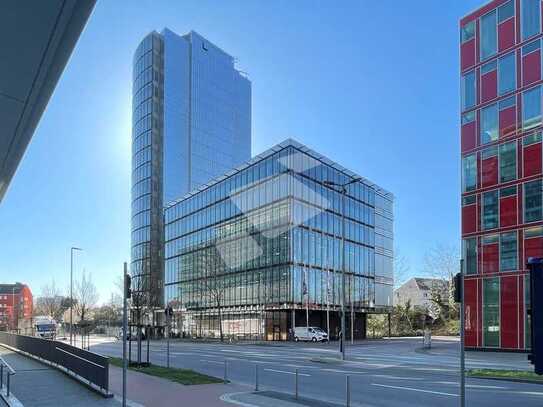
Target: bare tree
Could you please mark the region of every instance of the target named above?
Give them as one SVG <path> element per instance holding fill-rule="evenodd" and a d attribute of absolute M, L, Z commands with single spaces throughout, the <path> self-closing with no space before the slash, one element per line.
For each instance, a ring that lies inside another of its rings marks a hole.
<path fill-rule="evenodd" d="M 63 309 L 62 303 L 63 297 L 60 290 L 57 287 L 54 279 L 52 279 L 50 284 L 48 283 L 41 287 L 41 291 L 40 295 L 36 300 L 36 306 L 34 314 L 37 315 L 45 315 L 55 319 L 59 319 L 62 315 Z"/>
<path fill-rule="evenodd" d="M 408 279 L 410 268 L 408 259 L 403 255 L 402 255 L 400 250 L 397 246 L 394 250 L 393 262 L 394 282 L 394 288 L 398 288 Z"/>
<path fill-rule="evenodd" d="M 452 285 L 453 277 L 459 271 L 460 257 L 460 251 L 457 246 L 453 245 L 437 244 L 429 249 L 424 258 L 424 272 L 433 278 L 439 279 L 448 284 L 448 298 L 442 298 L 444 295 L 433 295 L 432 298 L 436 305 L 443 311 L 445 305 L 448 309 L 447 315 L 449 316 L 457 311 L 457 306 L 454 300 L 453 283 Z M 439 289 L 436 286 L 436 294 Z"/>
<path fill-rule="evenodd" d="M 87 274 L 84 269 L 80 280 L 75 283 L 75 298 L 74 305 L 76 312 L 79 316 L 81 322 L 85 321 L 85 317 L 87 317 L 90 311 L 95 307 L 99 297 L 96 287 L 93 283 L 91 273 Z"/>
<path fill-rule="evenodd" d="M 202 266 L 199 270 L 204 270 L 205 275 L 200 279 L 203 296 L 216 308 L 218 315 L 219 333 L 221 342 L 224 342 L 224 336 L 222 322 L 222 308 L 224 305 L 224 299 L 228 278 L 224 273 L 221 262 L 221 258 L 215 247 L 211 247 L 203 252 L 201 258 Z"/>

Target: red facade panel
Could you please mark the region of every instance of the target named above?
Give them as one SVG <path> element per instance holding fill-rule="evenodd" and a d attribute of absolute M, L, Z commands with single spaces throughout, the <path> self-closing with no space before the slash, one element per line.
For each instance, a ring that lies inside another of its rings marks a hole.
<path fill-rule="evenodd" d="M 462 234 L 472 233 L 477 231 L 477 204 L 467 205 L 462 208 Z"/>
<path fill-rule="evenodd" d="M 525 86 L 540 80 L 541 78 L 541 53 L 539 50 L 531 53 L 527 55 L 522 58 L 522 80 L 523 86 Z"/>
<path fill-rule="evenodd" d="M 481 102 L 483 103 L 493 99 L 497 97 L 497 72 L 496 70 L 485 74 L 481 76 Z"/>
<path fill-rule="evenodd" d="M 523 166 L 524 176 L 526 177 L 538 174 L 540 174 L 542 170 L 542 143 L 537 143 L 524 147 L 523 152 Z"/>
<path fill-rule="evenodd" d="M 461 132 L 461 148 L 463 152 L 470 150 L 476 147 L 476 125 L 475 121 L 462 125 Z"/>
<path fill-rule="evenodd" d="M 497 243 L 493 244 L 487 244 L 483 246 L 483 273 L 495 273 L 499 271 L 499 246 Z"/>
<path fill-rule="evenodd" d="M 477 347 L 477 332 L 478 322 L 477 315 L 478 311 L 477 300 L 477 279 L 467 279 L 464 281 L 465 289 L 465 298 L 464 296 L 465 304 L 465 346 L 472 347 Z"/>
<path fill-rule="evenodd" d="M 514 18 L 511 18 L 498 25 L 498 48 L 500 52 L 509 48 L 513 46 L 515 42 L 515 29 Z"/>
<path fill-rule="evenodd" d="M 500 137 L 506 136 L 510 133 L 514 132 L 516 129 L 516 107 L 514 106 L 509 108 L 501 110 L 499 113 L 499 119 Z"/>
<path fill-rule="evenodd" d="M 500 227 L 512 226 L 517 224 L 517 196 L 509 196 L 511 197 L 501 198 L 500 201 Z"/>
<path fill-rule="evenodd" d="M 487 187 L 498 184 L 498 158 L 499 157 L 495 156 L 482 160 L 481 171 L 481 182 L 483 187 Z"/>
<path fill-rule="evenodd" d="M 543 257 L 543 238 L 539 237 L 525 239 L 524 243 L 525 257 L 525 261 L 530 257 Z"/>
<path fill-rule="evenodd" d="M 464 70 L 475 65 L 476 61 L 475 39 L 470 40 L 461 45 L 461 66 L 462 70 Z"/>
<path fill-rule="evenodd" d="M 507 276 L 501 278 L 500 297 L 501 304 L 500 315 L 500 323 L 501 345 L 502 348 L 518 348 L 518 280 L 517 276 Z"/>

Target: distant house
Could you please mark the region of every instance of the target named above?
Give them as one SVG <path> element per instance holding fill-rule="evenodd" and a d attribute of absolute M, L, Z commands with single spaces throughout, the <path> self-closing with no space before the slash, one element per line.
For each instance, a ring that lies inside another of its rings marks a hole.
<path fill-rule="evenodd" d="M 410 299 L 411 306 L 424 310 L 429 309 L 432 304 L 431 301 L 431 294 L 432 290 L 437 290 L 441 297 L 445 302 L 448 301 L 449 289 L 448 281 L 440 279 L 430 278 L 420 278 L 416 277 L 410 279 L 394 291 L 393 300 L 394 306 L 399 305 L 405 305 Z"/>

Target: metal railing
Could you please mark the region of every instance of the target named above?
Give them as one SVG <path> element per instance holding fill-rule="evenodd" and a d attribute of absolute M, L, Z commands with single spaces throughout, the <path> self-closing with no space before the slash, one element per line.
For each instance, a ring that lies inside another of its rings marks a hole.
<path fill-rule="evenodd" d="M 4 371 L 6 371 L 6 395 L 9 399 L 10 395 L 10 390 L 11 376 L 14 376 L 16 373 L 14 369 L 1 357 L 0 358 L 0 392 L 4 392 Z"/>
<path fill-rule="evenodd" d="M 84 379 L 83 382 L 96 388 L 104 395 L 109 396 L 109 358 L 60 342 L 33 337 L 0 332 L 0 343 L 39 359 L 75 375 L 77 378 Z"/>

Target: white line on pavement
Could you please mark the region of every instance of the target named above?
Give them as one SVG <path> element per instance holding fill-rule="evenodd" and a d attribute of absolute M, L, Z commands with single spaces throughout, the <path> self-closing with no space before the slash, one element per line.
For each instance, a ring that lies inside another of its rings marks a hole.
<path fill-rule="evenodd" d="M 419 380 L 423 380 L 423 378 L 408 377 L 404 377 L 389 375 L 373 374 L 370 376 L 381 378 L 395 380 L 412 380 L 414 381 Z"/>
<path fill-rule="evenodd" d="M 407 387 L 397 386 L 386 385 L 382 384 L 373 383 L 370 385 L 375 386 L 389 388 L 395 389 L 412 391 L 426 393 L 441 395 L 448 396 L 458 397 L 458 394 L 456 394 L 441 392 L 426 390 Z"/>
<path fill-rule="evenodd" d="M 271 369 L 265 369 L 263 370 L 272 372 L 288 374 L 295 375 L 296 373 L 294 372 L 286 371 Z M 311 375 L 303 373 L 298 373 L 299 376 L 303 376 L 310 377 Z"/>
<path fill-rule="evenodd" d="M 202 362 L 211 363 L 219 364 L 223 365 L 224 363 L 224 361 L 208 360 L 203 359 L 199 360 Z"/>

